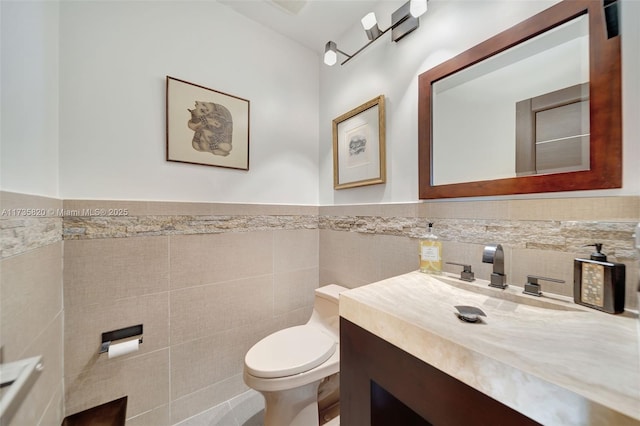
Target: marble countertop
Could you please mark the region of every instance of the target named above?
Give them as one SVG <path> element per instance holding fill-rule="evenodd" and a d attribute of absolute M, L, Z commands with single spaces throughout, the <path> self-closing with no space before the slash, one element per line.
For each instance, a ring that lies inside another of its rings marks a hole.
<path fill-rule="evenodd" d="M 340 315 L 350 321 L 418 358 L 510 407 L 545 425 L 640 425 L 640 322 L 634 312 L 612 315 L 578 305 L 563 297 L 538 297 L 523 295 L 521 288 L 513 287 L 503 290 L 488 287 L 486 281 L 462 282 L 447 274 L 438 278 L 416 271 L 343 292 L 340 296 Z M 470 305 L 481 309 L 488 315 L 477 323 L 462 322 L 456 315 L 455 305 Z"/>

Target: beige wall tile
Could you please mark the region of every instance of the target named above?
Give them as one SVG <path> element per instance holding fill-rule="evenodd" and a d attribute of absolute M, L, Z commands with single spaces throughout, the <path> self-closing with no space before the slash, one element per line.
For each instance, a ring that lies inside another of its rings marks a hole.
<path fill-rule="evenodd" d="M 58 315 L 62 312 L 62 242 L 53 244 L 2 260 L 0 270 L 0 343 L 3 347 L 5 361 L 11 361 L 19 359 L 25 351 L 51 322 Z"/>
<path fill-rule="evenodd" d="M 274 263 L 273 272 L 278 273 L 302 269 L 317 268 L 318 264 L 319 246 L 319 230 L 282 230 L 274 232 L 274 240 L 273 255 Z"/>
<path fill-rule="evenodd" d="M 236 215 L 318 215 L 318 206 L 284 205 L 238 204 L 230 203 L 184 202 L 146 201 L 101 200 L 64 200 L 64 204 L 60 200 L 60 204 L 65 210 L 80 211 L 84 209 L 126 209 L 129 216 L 154 215 Z M 25 202 L 20 202 L 16 205 L 21 207 Z M 14 201 L 11 197 L 7 201 Z M 10 192 L 7 197 L 11 196 Z"/>
<path fill-rule="evenodd" d="M 264 335 L 266 335 L 281 329 L 297 325 L 301 325 L 307 322 L 311 317 L 313 306 L 305 306 L 294 310 L 285 312 L 280 315 L 276 315 L 268 325 L 270 326 L 265 330 Z M 260 328 L 264 330 L 264 327 Z"/>
<path fill-rule="evenodd" d="M 302 308 L 312 308 L 314 301 L 314 291 L 318 286 L 318 268 L 312 268 L 274 274 L 274 291 L 273 295 L 274 311 L 276 315 L 281 315 L 287 312 Z"/>
<path fill-rule="evenodd" d="M 238 424 L 229 404 L 225 402 L 203 412 L 202 412 L 195 416 L 187 419 L 173 426 L 193 426 L 216 425 L 226 425 L 224 424 L 233 425 Z"/>
<path fill-rule="evenodd" d="M 360 216 L 365 217 L 369 216 L 390 217 L 416 217 L 420 203 L 395 203 L 393 204 L 375 204 L 353 205 L 342 205 L 321 207 L 322 214 L 332 216 Z"/>
<path fill-rule="evenodd" d="M 4 191 L 0 191 L 0 208 L 5 209 L 43 209 L 47 210 L 52 209 L 56 212 L 53 215 L 47 212 L 47 216 L 57 216 L 57 210 L 62 208 L 63 204 L 62 200 L 55 198 L 34 195 L 19 193 Z"/>
<path fill-rule="evenodd" d="M 614 221 L 618 220 L 625 221 L 640 221 L 640 196 L 618 196 L 616 197 L 572 198 L 550 199 L 510 200 L 510 219 L 515 220 L 581 220 L 592 221 L 601 220 Z"/>
<path fill-rule="evenodd" d="M 260 226 L 262 218 L 250 223 L 228 221 L 231 227 L 222 234 L 183 235 L 67 241 L 57 245 L 59 252 L 45 255 L 39 250 L 2 261 L 2 296 L 13 294 L 22 306 L 30 306 L 34 290 L 39 298 L 40 288 L 6 291 L 5 268 L 15 282 L 44 280 L 32 266 L 42 264 L 42 258 L 58 259 L 58 277 L 60 257 L 64 246 L 65 348 L 67 413 L 71 414 L 129 393 L 128 425 L 164 425 L 180 422 L 246 391 L 242 378 L 243 358 L 249 348 L 262 337 L 279 329 L 306 322 L 311 314 L 314 287 L 331 283 L 354 287 L 418 269 L 417 235 L 406 233 L 406 226 L 421 225 L 427 218 L 441 224 L 445 260 L 472 264 L 477 278 L 488 279 L 493 265 L 481 263 L 484 244 L 498 241 L 505 246 L 508 283 L 521 287 L 530 273 L 566 279 L 568 284 L 542 283 L 544 292 L 572 295 L 572 261 L 585 238 L 608 238 L 618 244 L 628 233 L 628 223 L 640 220 L 640 197 L 624 197 L 451 201 L 433 201 L 399 204 L 312 206 L 89 200 L 59 200 L 0 193 L 0 203 L 38 208 L 44 204 L 67 209 L 100 208 L 126 208 L 129 215 L 239 216 L 316 215 L 358 217 L 354 232 L 310 229 L 256 231 L 246 232 L 245 226 Z M 112 360 L 96 356 L 101 332 L 134 324 L 145 323 L 145 340 L 139 352 Z M 638 283 L 638 257 L 614 245 L 610 249 L 623 255 L 627 264 L 627 304 L 638 299 L 630 288 Z M 55 419 L 55 395 L 44 410 Z M 2 300 L 2 339 L 5 343 L 5 304 Z M 587 221 L 611 221 L 593 230 Z M 444 264 L 445 271 L 459 273 L 462 267 Z M 40 322 L 62 310 L 62 305 L 52 314 L 45 310 Z M 60 293 L 41 296 L 43 301 L 62 297 Z M 24 342 L 13 345 L 28 350 L 37 347 Z M 374 228 L 367 228 L 368 216 L 376 220 Z M 22 313 L 10 313 L 9 324 Z M 391 223 L 383 218 L 408 218 Z"/>
<path fill-rule="evenodd" d="M 38 426 L 60 426 L 64 418 L 64 396 L 63 381 L 61 381 L 57 389 L 52 392 L 50 401 L 45 412 L 40 419 Z"/>
<path fill-rule="evenodd" d="M 150 202 L 142 201 L 105 200 L 64 200 L 63 204 L 63 208 L 65 212 L 65 216 L 86 216 L 85 211 L 106 211 L 105 216 L 138 216 L 152 214 L 150 211 Z"/>
<path fill-rule="evenodd" d="M 354 288 L 372 283 L 370 281 L 364 280 L 356 277 L 348 271 L 329 268 L 321 268 L 319 271 L 319 286 L 331 284 L 337 284 L 349 288 Z"/>
<path fill-rule="evenodd" d="M 106 354 L 98 354 L 102 333 L 143 323 L 143 341 L 137 352 L 122 357 L 124 358 L 138 356 L 167 347 L 169 343 L 169 292 L 163 292 L 150 295 L 138 296 L 95 304 L 85 305 L 78 305 L 65 310 L 65 375 L 79 374 L 84 369 L 92 369 L 111 362 Z"/>
<path fill-rule="evenodd" d="M 419 261 L 418 250 L 419 240 L 405 237 L 387 236 L 380 235 L 376 237 L 375 245 L 380 248 L 377 255 L 380 268 L 380 279 L 385 279 L 419 269 Z"/>
<path fill-rule="evenodd" d="M 44 369 L 25 398 L 12 420 L 11 425 L 17 426 L 26 425 L 36 425 L 47 411 L 56 393 L 62 390 L 63 386 L 63 314 L 61 311 L 36 338 L 20 358 L 27 358 L 35 356 L 42 356 L 42 362 Z M 61 416 L 58 420 L 58 425 L 62 420 Z M 48 416 L 54 416 L 52 411 Z"/>
<path fill-rule="evenodd" d="M 65 308 L 72 308 L 76 306 L 117 300 L 123 298 L 168 291 L 168 237 L 146 237 L 82 240 L 67 240 L 64 244 L 64 266 Z"/>
<path fill-rule="evenodd" d="M 260 330 L 268 327 L 270 321 L 264 321 L 259 324 L 254 324 L 239 328 L 225 331 L 200 339 L 191 341 L 171 347 L 171 398 L 174 400 L 208 387 L 242 373 L 244 364 L 244 357 L 251 346 L 272 331 Z"/>
<path fill-rule="evenodd" d="M 170 423 L 170 409 L 168 404 L 153 409 L 136 416 L 127 418 L 125 425 L 128 426 L 168 426 L 174 423 Z"/>
<path fill-rule="evenodd" d="M 178 235 L 170 237 L 170 252 L 171 288 L 174 289 L 205 284 L 209 284 L 268 274 L 273 273 L 273 232 L 269 231 L 246 232 L 204 235 Z"/>
<path fill-rule="evenodd" d="M 442 218 L 453 219 L 505 219 L 509 218 L 509 213 L 510 205 L 508 200 L 489 200 L 487 201 L 427 201 L 420 204 L 418 210 L 418 216 L 430 219 Z"/>
<path fill-rule="evenodd" d="M 244 383 L 241 373 L 201 389 L 171 402 L 171 424 L 175 424 L 205 411 L 232 398 L 237 395 L 242 393 L 249 389 Z"/>
<path fill-rule="evenodd" d="M 394 204 L 381 204 L 381 217 L 419 217 L 418 213 L 420 207 L 420 203 L 398 203 Z"/>
<path fill-rule="evenodd" d="M 379 249 L 376 244 L 375 235 L 325 230 L 320 230 L 320 265 L 330 265 L 324 269 L 334 271 L 328 277 L 338 284 L 351 288 L 367 283 L 378 281 L 381 277 L 378 257 Z M 321 285 L 326 283 L 321 281 Z"/>
<path fill-rule="evenodd" d="M 249 204 L 215 204 L 213 207 L 212 214 L 243 215 L 253 215 L 257 216 L 262 215 L 318 215 L 318 206 L 288 205 Z"/>
<path fill-rule="evenodd" d="M 213 214 L 214 208 L 214 203 L 180 202 L 149 202 L 147 208 L 149 209 L 147 214 L 154 215 L 209 215 Z"/>
<path fill-rule="evenodd" d="M 381 216 L 382 212 L 382 204 L 364 204 L 362 205 L 346 205 L 324 206 L 320 207 L 320 215 L 329 216 Z"/>
<path fill-rule="evenodd" d="M 235 397 L 228 402 L 233 416 L 239 425 L 244 425 L 255 424 L 262 421 L 264 417 L 265 401 L 263 396 L 255 390 L 251 389 Z"/>
<path fill-rule="evenodd" d="M 66 416 L 70 415 L 124 396 L 128 395 L 127 416 L 132 417 L 169 403 L 169 349 L 165 349 L 129 358 L 115 358 L 99 365 L 95 365 L 77 374 L 65 375 L 65 383 Z"/>
<path fill-rule="evenodd" d="M 172 345 L 180 344 L 192 340 L 202 338 L 246 325 L 258 323 L 273 316 L 273 279 L 271 275 L 260 276 L 176 290 L 172 291 L 170 297 L 170 308 L 171 318 L 170 332 Z"/>
<path fill-rule="evenodd" d="M 567 253 L 548 250 L 514 249 L 512 259 L 510 265 L 510 275 L 509 282 L 518 287 L 523 287 L 527 281 L 527 275 L 535 275 L 563 280 L 566 282 L 562 283 L 557 283 L 545 281 L 539 281 L 543 292 L 558 294 L 571 297 L 573 296 L 573 278 L 574 258 L 579 257 L 574 253 Z"/>

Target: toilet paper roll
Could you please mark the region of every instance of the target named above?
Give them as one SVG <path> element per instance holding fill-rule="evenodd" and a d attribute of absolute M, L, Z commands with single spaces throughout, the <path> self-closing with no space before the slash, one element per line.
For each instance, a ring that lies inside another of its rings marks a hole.
<path fill-rule="evenodd" d="M 109 359 L 117 357 L 131 353 L 137 351 L 139 348 L 139 342 L 138 338 L 133 340 L 122 343 L 114 344 L 110 344 L 108 351 L 108 357 Z"/>

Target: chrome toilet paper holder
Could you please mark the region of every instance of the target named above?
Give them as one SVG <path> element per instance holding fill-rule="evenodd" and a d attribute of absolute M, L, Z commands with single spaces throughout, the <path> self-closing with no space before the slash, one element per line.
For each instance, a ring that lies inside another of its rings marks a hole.
<path fill-rule="evenodd" d="M 132 326 L 120 329 L 102 333 L 102 342 L 99 350 L 99 354 L 109 352 L 109 347 L 112 341 L 124 339 L 131 337 L 136 336 L 142 336 L 143 332 L 143 323 L 138 325 Z M 143 338 L 139 337 L 139 343 L 142 344 L 143 342 Z"/>

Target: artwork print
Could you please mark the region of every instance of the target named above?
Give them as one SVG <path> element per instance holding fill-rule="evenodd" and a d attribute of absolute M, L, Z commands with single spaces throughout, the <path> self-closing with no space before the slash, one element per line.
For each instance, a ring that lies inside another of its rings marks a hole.
<path fill-rule="evenodd" d="M 367 125 L 356 127 L 356 128 L 347 133 L 348 149 L 347 167 L 358 167 L 370 163 L 369 155 L 371 151 L 367 146 L 367 142 L 369 139 L 369 133 Z"/>
<path fill-rule="evenodd" d="M 248 170 L 249 166 L 249 101 L 241 98 L 181 80 L 167 76 L 167 160 L 172 161 Z"/>
<path fill-rule="evenodd" d="M 384 96 L 381 95 L 340 116 L 333 121 L 334 185 L 334 189 L 343 189 L 361 186 L 385 183 L 385 119 Z"/>
<path fill-rule="evenodd" d="M 209 152 L 214 155 L 228 156 L 233 148 L 232 142 L 233 124 L 233 119 L 231 114 L 225 106 L 211 102 L 195 101 L 195 108 L 188 110 L 192 115 L 186 125 L 194 132 L 192 143 L 193 148 L 199 151 L 205 152 Z"/>

